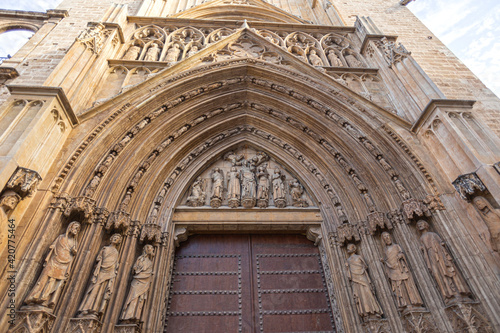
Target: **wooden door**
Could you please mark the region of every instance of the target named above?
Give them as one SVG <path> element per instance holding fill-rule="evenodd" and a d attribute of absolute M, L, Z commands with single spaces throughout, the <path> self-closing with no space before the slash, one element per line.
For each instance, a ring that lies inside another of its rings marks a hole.
<path fill-rule="evenodd" d="M 176 252 L 164 332 L 215 332 L 219 333 L 234 332 L 262 333 L 273 332 L 335 332 L 333 319 L 320 257 L 317 248 L 302 235 L 197 235 L 189 238 Z"/>

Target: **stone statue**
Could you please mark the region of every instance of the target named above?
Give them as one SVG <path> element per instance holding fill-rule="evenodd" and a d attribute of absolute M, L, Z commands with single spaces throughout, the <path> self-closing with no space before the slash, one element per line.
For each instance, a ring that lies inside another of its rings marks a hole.
<path fill-rule="evenodd" d="M 228 205 L 233 208 L 237 208 L 240 204 L 241 193 L 240 184 L 240 174 L 236 167 L 234 166 L 233 166 L 228 173 Z"/>
<path fill-rule="evenodd" d="M 130 289 L 122 311 L 121 317 L 121 321 L 134 322 L 140 321 L 143 307 L 147 298 L 147 294 L 150 286 L 150 282 L 153 271 L 153 265 L 154 249 L 152 245 L 146 244 L 143 249 L 143 253 L 136 261 L 133 268 L 133 274 L 134 274 Z"/>
<path fill-rule="evenodd" d="M 246 208 L 251 208 L 255 206 L 256 200 L 256 183 L 254 171 L 255 169 L 251 162 L 252 161 L 245 161 L 242 165 L 241 174 L 241 181 L 242 185 L 241 196 L 242 206 Z"/>
<path fill-rule="evenodd" d="M 158 55 L 160 51 L 158 44 L 154 43 L 152 43 L 150 47 L 148 49 L 145 56 L 144 60 L 147 61 L 157 61 L 158 59 Z"/>
<path fill-rule="evenodd" d="M 304 190 L 303 186 L 299 183 L 297 179 L 293 179 L 289 184 L 291 197 L 292 195 L 293 206 L 298 207 L 307 207 L 308 205 L 307 201 L 301 197 L 303 196 Z"/>
<path fill-rule="evenodd" d="M 330 50 L 328 53 L 328 59 L 332 67 L 342 67 L 344 66 L 342 62 L 339 58 L 334 50 Z"/>
<path fill-rule="evenodd" d="M 219 168 L 215 168 L 212 173 L 212 186 L 211 203 L 210 203 L 213 208 L 219 208 L 222 202 L 223 186 L 223 176 L 222 172 Z"/>
<path fill-rule="evenodd" d="M 139 46 L 133 45 L 127 50 L 127 51 L 123 58 L 125 60 L 137 60 L 141 51 L 141 49 Z"/>
<path fill-rule="evenodd" d="M 286 176 L 282 174 L 280 169 L 277 168 L 276 167 L 272 176 L 273 196 L 274 203 L 276 207 L 281 208 L 287 207 L 286 206 L 286 196 L 284 183 Z"/>
<path fill-rule="evenodd" d="M 193 184 L 191 190 L 191 194 L 187 199 L 187 205 L 192 207 L 196 207 L 203 206 L 205 203 L 206 194 L 203 190 L 203 182 L 201 178 L 202 177 L 198 177 Z"/>
<path fill-rule="evenodd" d="M 79 313 L 78 317 L 92 317 L 97 320 L 103 314 L 105 310 L 114 288 L 114 284 L 117 273 L 118 265 L 118 259 L 119 255 L 118 248 L 122 240 L 122 236 L 119 234 L 113 234 L 110 239 L 111 244 L 102 248 L 96 259 L 96 265 L 87 290 L 78 311 Z"/>
<path fill-rule="evenodd" d="M 193 45 L 190 49 L 187 54 L 187 57 L 190 57 L 197 53 L 198 51 L 199 50 L 197 45 Z"/>
<path fill-rule="evenodd" d="M 73 221 L 68 226 L 66 232 L 58 236 L 50 247 L 50 251 L 45 260 L 44 268 L 37 282 L 25 300 L 25 304 L 38 304 L 50 308 L 54 307 L 61 293 L 64 283 L 69 276 L 71 265 L 77 252 L 77 236 L 81 227 L 79 222 Z"/>
<path fill-rule="evenodd" d="M 480 196 L 476 196 L 473 200 L 474 206 L 480 214 L 484 221 L 490 233 L 491 239 L 491 246 L 494 251 L 500 252 L 500 212 L 492 207 L 486 198 Z"/>
<path fill-rule="evenodd" d="M 381 236 L 383 241 L 386 245 L 385 250 L 385 258 L 380 260 L 385 264 L 385 270 L 390 281 L 393 293 L 396 299 L 396 303 L 399 309 L 410 311 L 413 308 L 422 308 L 423 303 L 410 271 L 404 254 L 400 246 L 392 242 L 391 235 L 387 232 L 383 232 Z"/>
<path fill-rule="evenodd" d="M 347 252 L 349 256 L 346 265 L 348 268 L 347 273 L 350 280 L 358 314 L 363 318 L 368 317 L 375 317 L 379 318 L 384 314 L 375 296 L 375 291 L 370 279 L 367 269 L 368 267 L 362 257 L 356 254 L 356 250 L 357 248 L 355 244 L 347 244 Z"/>
<path fill-rule="evenodd" d="M 264 208 L 268 206 L 269 202 L 269 191 L 270 187 L 269 180 L 269 175 L 266 168 L 263 166 L 259 166 L 257 170 L 257 172 L 256 176 L 258 180 L 257 197 L 257 203 L 259 207 Z"/>
<path fill-rule="evenodd" d="M 363 67 L 363 65 L 355 56 L 351 54 L 347 54 L 345 57 L 345 59 L 349 67 L 359 68 Z"/>
<path fill-rule="evenodd" d="M 466 299 L 472 294 L 464 281 L 455 265 L 451 256 L 446 248 L 444 243 L 438 234 L 428 231 L 430 225 L 424 220 L 417 221 L 417 229 L 422 232 L 420 239 L 422 252 L 427 266 L 430 272 L 434 278 L 443 297 L 447 305 Z"/>
<path fill-rule="evenodd" d="M 0 198 L 0 253 L 7 247 L 9 230 L 8 232 L 8 219 L 9 213 L 13 211 L 17 206 L 21 198 L 17 193 L 11 190 L 6 190 Z"/>
<path fill-rule="evenodd" d="M 323 63 L 321 59 L 317 54 L 315 50 L 311 50 L 309 54 L 309 59 L 310 63 L 314 66 L 323 66 Z"/>
<path fill-rule="evenodd" d="M 178 61 L 178 58 L 181 51 L 178 44 L 173 44 L 168 50 L 167 55 L 166 53 L 165 61 L 170 63 L 174 63 Z"/>

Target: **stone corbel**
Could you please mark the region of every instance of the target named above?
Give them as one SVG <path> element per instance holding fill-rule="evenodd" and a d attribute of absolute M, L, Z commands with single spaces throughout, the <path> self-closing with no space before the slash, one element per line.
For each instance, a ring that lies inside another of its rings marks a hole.
<path fill-rule="evenodd" d="M 476 309 L 473 304 L 467 304 L 459 303 L 452 306 L 446 308 L 446 312 L 451 322 L 455 332 L 493 332 L 493 330 L 489 324 L 488 325 L 489 320 Z"/>
<path fill-rule="evenodd" d="M 92 318 L 71 318 L 68 326 L 66 332 L 69 333 L 100 333 L 101 331 L 102 323 L 96 319 Z"/>
<path fill-rule="evenodd" d="M 16 78 L 19 76 L 19 73 L 16 68 L 12 67 L 0 67 L 0 80 L 8 80 Z"/>
<path fill-rule="evenodd" d="M 376 212 L 370 213 L 367 217 L 367 228 L 371 235 L 374 235 L 377 230 L 377 227 L 381 229 L 382 230 L 391 230 L 393 227 L 392 223 L 387 217 L 385 213 L 376 211 L 378 212 Z"/>
<path fill-rule="evenodd" d="M 70 195 L 67 193 L 63 192 L 55 195 L 54 196 L 49 205 L 49 209 L 59 210 L 63 213 L 67 208 L 72 199 Z"/>
<path fill-rule="evenodd" d="M 472 173 L 461 175 L 455 179 L 452 183 L 456 190 L 459 194 L 462 199 L 469 201 L 475 196 L 483 192 L 488 190 L 476 173 L 472 171 Z"/>
<path fill-rule="evenodd" d="M 345 246 L 347 242 L 359 242 L 361 239 L 358 226 L 357 225 L 353 225 L 349 223 L 345 223 L 340 225 L 337 227 L 336 237 L 336 241 L 343 246 L 344 244 Z"/>
<path fill-rule="evenodd" d="M 52 331 L 52 327 L 56 318 L 55 316 L 48 312 L 40 309 L 32 310 L 21 310 L 16 313 L 17 319 L 17 324 L 7 332 L 11 333 L 35 333 L 50 332 Z"/>
<path fill-rule="evenodd" d="M 81 216 L 81 222 L 91 223 L 93 219 L 94 211 L 96 207 L 95 206 L 96 200 L 86 197 L 75 197 L 70 201 L 68 206 L 64 212 L 64 215 L 67 217 L 75 213 L 79 213 Z"/>
<path fill-rule="evenodd" d="M 402 203 L 402 211 L 407 220 L 408 225 L 409 224 L 422 218 L 431 216 L 431 213 L 427 206 L 420 200 L 415 199 L 411 198 Z"/>
<path fill-rule="evenodd" d="M 368 333 L 390 333 L 391 331 L 390 326 L 387 320 L 388 319 L 379 318 L 381 319 L 368 319 L 363 322 L 362 326 L 364 327 L 364 331 Z"/>
<path fill-rule="evenodd" d="M 161 226 L 160 226 L 156 224 L 147 223 L 142 226 L 141 231 L 140 238 L 139 238 L 141 242 L 147 241 L 150 242 L 157 244 L 161 243 L 162 239 Z"/>
<path fill-rule="evenodd" d="M 445 206 L 444 205 L 439 196 L 440 195 L 428 195 L 423 201 L 430 211 L 446 210 Z"/>
<path fill-rule="evenodd" d="M 12 189 L 17 193 L 23 198 L 27 196 L 31 197 L 36 191 L 42 179 L 40 175 L 36 171 L 21 167 L 18 167 L 7 183 L 6 188 Z"/>
<path fill-rule="evenodd" d="M 124 211 L 117 211 L 110 213 L 106 223 L 105 228 L 107 230 L 122 230 L 127 231 L 127 230 L 131 225 L 131 221 L 130 214 Z"/>
<path fill-rule="evenodd" d="M 306 235 L 307 239 L 315 243 L 313 244 L 316 246 L 317 246 L 321 243 L 322 239 L 322 235 L 321 228 L 320 226 L 316 227 L 309 227 L 307 230 Z"/>
<path fill-rule="evenodd" d="M 139 324 L 132 323 L 130 324 L 123 324 L 115 325 L 114 333 L 141 333 L 141 330 Z"/>
<path fill-rule="evenodd" d="M 100 208 L 96 208 L 95 211 L 93 222 L 96 223 L 103 225 L 106 223 L 109 217 L 110 212 L 105 208 L 98 207 Z"/>
<path fill-rule="evenodd" d="M 176 227 L 174 233 L 174 241 L 175 247 L 179 247 L 181 242 L 185 241 L 188 239 L 189 233 L 186 227 Z"/>
<path fill-rule="evenodd" d="M 431 314 L 425 310 L 420 311 L 409 311 L 403 314 L 404 321 L 404 325 L 408 333 L 409 332 L 419 333 L 430 332 L 428 333 L 438 332 Z"/>
<path fill-rule="evenodd" d="M 96 55 L 99 55 L 103 47 L 105 38 L 106 38 L 105 33 L 105 25 L 101 23 L 95 22 L 89 22 L 87 28 L 79 34 L 80 35 L 75 39 L 83 44 Z"/>

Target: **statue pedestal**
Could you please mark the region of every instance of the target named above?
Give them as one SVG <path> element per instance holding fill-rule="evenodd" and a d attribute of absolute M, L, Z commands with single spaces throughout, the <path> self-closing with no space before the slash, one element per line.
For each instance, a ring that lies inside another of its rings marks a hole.
<path fill-rule="evenodd" d="M 98 319 L 90 317 L 85 317 L 81 318 L 71 318 L 68 327 L 66 331 L 68 333 L 100 333 L 101 331 L 102 323 Z"/>
<path fill-rule="evenodd" d="M 405 309 L 402 313 L 404 320 L 404 325 L 408 332 L 434 332 L 436 329 L 432 316 L 429 311 L 424 308 L 411 308 L 409 309 Z"/>
<path fill-rule="evenodd" d="M 115 329 L 114 332 L 117 333 L 141 333 L 142 331 L 138 323 L 124 323 L 122 324 L 115 325 Z"/>
<path fill-rule="evenodd" d="M 44 307 L 38 306 L 26 306 L 16 313 L 16 324 L 7 332 L 12 333 L 26 333 L 24 332 L 35 333 L 50 332 L 56 318 L 52 313 L 52 310 Z"/>

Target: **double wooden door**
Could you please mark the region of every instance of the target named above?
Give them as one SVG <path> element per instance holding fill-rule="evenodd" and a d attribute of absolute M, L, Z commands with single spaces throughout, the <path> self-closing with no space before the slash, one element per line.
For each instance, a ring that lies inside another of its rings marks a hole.
<path fill-rule="evenodd" d="M 191 333 L 206 332 L 220 333 L 233 332 L 263 333 L 272 332 L 335 332 L 334 324 L 321 261 L 318 249 L 303 236 L 299 235 L 199 235 L 193 236 L 183 243 L 176 253 L 164 332 L 187 332 Z"/>

